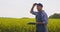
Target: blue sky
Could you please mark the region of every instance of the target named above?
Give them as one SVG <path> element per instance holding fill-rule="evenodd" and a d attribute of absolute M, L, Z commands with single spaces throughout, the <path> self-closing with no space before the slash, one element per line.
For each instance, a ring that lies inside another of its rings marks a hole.
<path fill-rule="evenodd" d="M 0 0 L 0 17 L 13 17 L 17 18 L 26 17 L 31 17 L 29 18 L 34 17 L 36 17 L 34 15 L 30 14 L 30 10 L 32 6 L 33 3 L 42 3 L 44 7 L 43 6 L 43 11 L 44 9 L 48 16 L 49 16 L 55 13 L 60 13 L 60 0 Z M 36 9 L 37 8 L 33 9 L 36 10 Z"/>

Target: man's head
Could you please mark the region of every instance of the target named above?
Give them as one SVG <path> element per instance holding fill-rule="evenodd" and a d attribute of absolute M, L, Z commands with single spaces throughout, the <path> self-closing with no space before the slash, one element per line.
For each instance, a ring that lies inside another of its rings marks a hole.
<path fill-rule="evenodd" d="M 38 11 L 42 11 L 43 6 L 40 2 L 38 5 L 37 3 L 37 9 Z"/>

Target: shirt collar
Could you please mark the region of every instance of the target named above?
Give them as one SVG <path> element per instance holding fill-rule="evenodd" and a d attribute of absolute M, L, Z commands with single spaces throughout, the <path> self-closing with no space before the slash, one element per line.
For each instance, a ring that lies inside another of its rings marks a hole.
<path fill-rule="evenodd" d="M 39 11 L 37 12 L 41 13 L 45 11 L 43 10 L 39 12 Z"/>

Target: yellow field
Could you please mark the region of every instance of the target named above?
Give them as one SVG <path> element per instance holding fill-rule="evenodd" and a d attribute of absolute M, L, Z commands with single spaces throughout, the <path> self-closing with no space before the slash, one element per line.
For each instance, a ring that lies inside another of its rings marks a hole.
<path fill-rule="evenodd" d="M 36 30 L 36 26 L 34 25 L 29 25 L 26 23 L 31 22 L 36 22 L 35 19 L 31 18 L 30 19 L 28 18 L 23 18 L 19 19 L 15 18 L 0 18 L 0 32 L 35 32 Z M 60 19 L 49 19 L 48 22 L 48 27 L 47 27 L 49 32 L 60 32 Z"/>

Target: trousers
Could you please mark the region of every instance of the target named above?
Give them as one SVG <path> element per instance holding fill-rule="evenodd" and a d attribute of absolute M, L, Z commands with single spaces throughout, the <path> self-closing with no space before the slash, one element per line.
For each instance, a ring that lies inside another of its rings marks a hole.
<path fill-rule="evenodd" d="M 36 32 L 49 32 L 47 30 L 47 26 L 43 24 L 40 25 L 39 23 L 37 26 L 36 24 Z"/>

